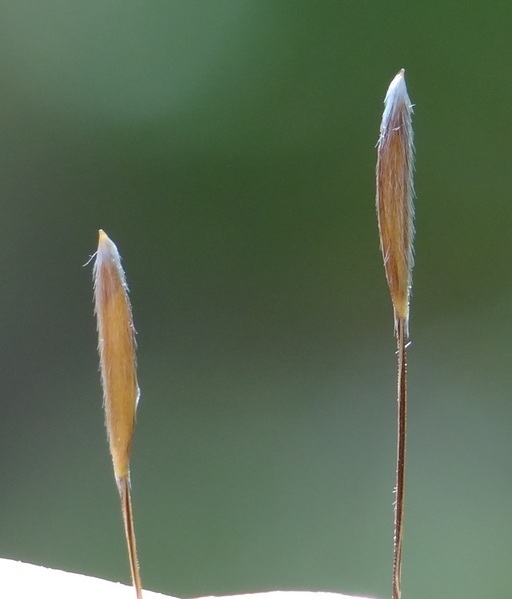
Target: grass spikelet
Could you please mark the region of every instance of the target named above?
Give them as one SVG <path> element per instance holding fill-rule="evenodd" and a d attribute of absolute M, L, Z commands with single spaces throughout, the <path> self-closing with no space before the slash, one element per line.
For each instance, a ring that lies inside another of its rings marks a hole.
<path fill-rule="evenodd" d="M 403 68 L 394 78 L 387 91 L 379 138 L 376 174 L 376 200 L 381 249 L 393 306 L 398 360 L 398 383 L 397 388 L 398 420 L 396 482 L 392 599 L 401 599 L 401 577 L 406 441 L 407 397 L 407 358 L 406 353 L 409 334 L 409 305 L 412 280 L 414 224 L 414 190 L 413 181 L 414 159 L 412 120 L 412 105 L 408 97 Z"/>
<path fill-rule="evenodd" d="M 131 501 L 129 464 L 136 410 L 139 394 L 136 371 L 136 345 L 131 306 L 128 297 L 126 280 L 117 248 L 104 231 L 100 230 L 98 246 L 93 272 L 95 303 L 95 312 L 97 317 L 98 345 L 107 434 L 116 481 L 121 501 L 121 507 L 128 550 L 132 579 L 138 599 L 142 599 L 142 588 L 137 555 Z"/>

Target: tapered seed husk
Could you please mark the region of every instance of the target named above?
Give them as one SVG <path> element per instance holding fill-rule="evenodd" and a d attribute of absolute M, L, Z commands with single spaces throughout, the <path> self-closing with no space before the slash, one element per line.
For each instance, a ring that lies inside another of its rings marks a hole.
<path fill-rule="evenodd" d="M 100 230 L 98 246 L 93 275 L 94 279 L 95 311 L 97 317 L 98 343 L 107 435 L 120 499 L 132 579 L 138 599 L 142 598 L 142 588 L 136 546 L 131 500 L 129 461 L 139 392 L 136 370 L 136 345 L 131 306 L 129 301 L 127 284 L 117 248 L 104 231 Z"/>
<path fill-rule="evenodd" d="M 394 312 L 394 321 L 397 344 L 398 368 L 397 394 L 398 414 L 395 515 L 394 522 L 394 540 L 392 594 L 392 599 L 401 599 L 401 579 L 404 505 L 407 409 L 407 345 L 409 334 L 409 306 L 412 281 L 414 224 L 414 192 L 413 181 L 414 159 L 412 120 L 412 105 L 408 96 L 403 68 L 391 82 L 385 98 L 385 106 L 380 131 L 376 175 L 376 200 L 381 249 Z"/>
<path fill-rule="evenodd" d="M 376 174 L 376 200 L 381 250 L 383 255 L 386 275 L 394 309 L 395 321 L 400 318 L 405 320 L 407 335 L 408 331 L 410 293 L 412 281 L 414 225 L 414 190 L 413 181 L 414 157 L 412 119 L 412 107 L 405 84 L 405 73 L 403 68 L 391 82 L 385 100 L 385 107 L 380 130 Z"/>

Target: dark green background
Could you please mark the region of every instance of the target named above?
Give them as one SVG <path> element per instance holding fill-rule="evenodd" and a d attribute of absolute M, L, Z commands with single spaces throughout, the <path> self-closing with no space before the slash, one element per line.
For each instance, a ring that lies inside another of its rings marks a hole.
<path fill-rule="evenodd" d="M 91 266 L 81 267 L 96 248 L 98 227 L 104 228 L 120 248 L 129 281 L 139 342 L 139 376 L 142 392 L 132 463 L 134 506 L 143 579 L 146 587 L 180 596 L 273 589 L 323 589 L 387 597 L 390 592 L 395 444 L 395 360 L 391 307 L 379 250 L 374 203 L 375 146 L 387 85 L 402 66 L 414 104 L 417 154 L 417 257 L 411 322 L 409 440 L 403 588 L 406 599 L 509 597 L 512 584 L 512 268 L 512 6 L 511 2 L 234 0 L 133 1 L 3 0 L 0 9 L 0 255 L 1 283 L 0 555 L 127 582 L 128 569 L 117 496 L 104 434 L 92 307 Z"/>

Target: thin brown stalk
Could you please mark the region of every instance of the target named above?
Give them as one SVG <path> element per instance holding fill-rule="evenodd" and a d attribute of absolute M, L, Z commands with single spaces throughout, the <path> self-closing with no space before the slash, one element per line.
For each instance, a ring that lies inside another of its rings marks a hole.
<path fill-rule="evenodd" d="M 126 478 L 118 480 L 118 487 L 120 495 L 125 534 L 128 550 L 129 559 L 132 581 L 137 593 L 137 599 L 141 599 L 142 595 L 142 585 L 136 547 L 136 540 L 133 520 L 131 499 L 130 486 L 130 481 Z"/>
<path fill-rule="evenodd" d="M 398 415 L 395 518 L 394 523 L 394 545 L 392 599 L 401 599 L 401 577 L 405 473 L 407 406 L 407 361 L 406 351 L 409 335 L 409 306 L 413 265 L 414 211 L 413 200 L 414 196 L 413 177 L 414 160 L 412 118 L 412 105 L 408 97 L 403 68 L 391 82 L 385 100 L 385 106 L 380 131 L 376 175 L 377 194 L 376 199 L 381 249 L 393 306 L 398 360 L 398 380 L 397 393 Z"/>
<path fill-rule="evenodd" d="M 120 497 L 132 579 L 138 599 L 142 599 L 142 588 L 137 555 L 130 494 L 130 476 L 129 463 L 136 410 L 139 394 L 136 371 L 136 346 L 131 307 L 128 297 L 126 281 L 119 254 L 115 245 L 101 229 L 94 268 L 95 308 L 99 340 L 98 344 L 107 433 L 114 471 Z"/>

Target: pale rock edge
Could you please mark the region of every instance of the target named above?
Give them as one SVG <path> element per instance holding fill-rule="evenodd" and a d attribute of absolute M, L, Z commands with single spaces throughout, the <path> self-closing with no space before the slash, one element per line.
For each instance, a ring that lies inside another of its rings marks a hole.
<path fill-rule="evenodd" d="M 133 599 L 134 593 L 133 587 L 84 575 L 66 572 L 12 560 L 0 558 L 0 581 L 1 595 L 3 599 L 28 599 L 50 597 L 54 599 L 123 599 Z M 272 591 L 258 593 L 226 596 L 222 597 L 209 596 L 199 599 L 370 599 L 364 597 L 347 595 L 331 592 L 291 591 Z M 149 591 L 144 591 L 144 599 L 177 599 L 171 596 Z"/>

